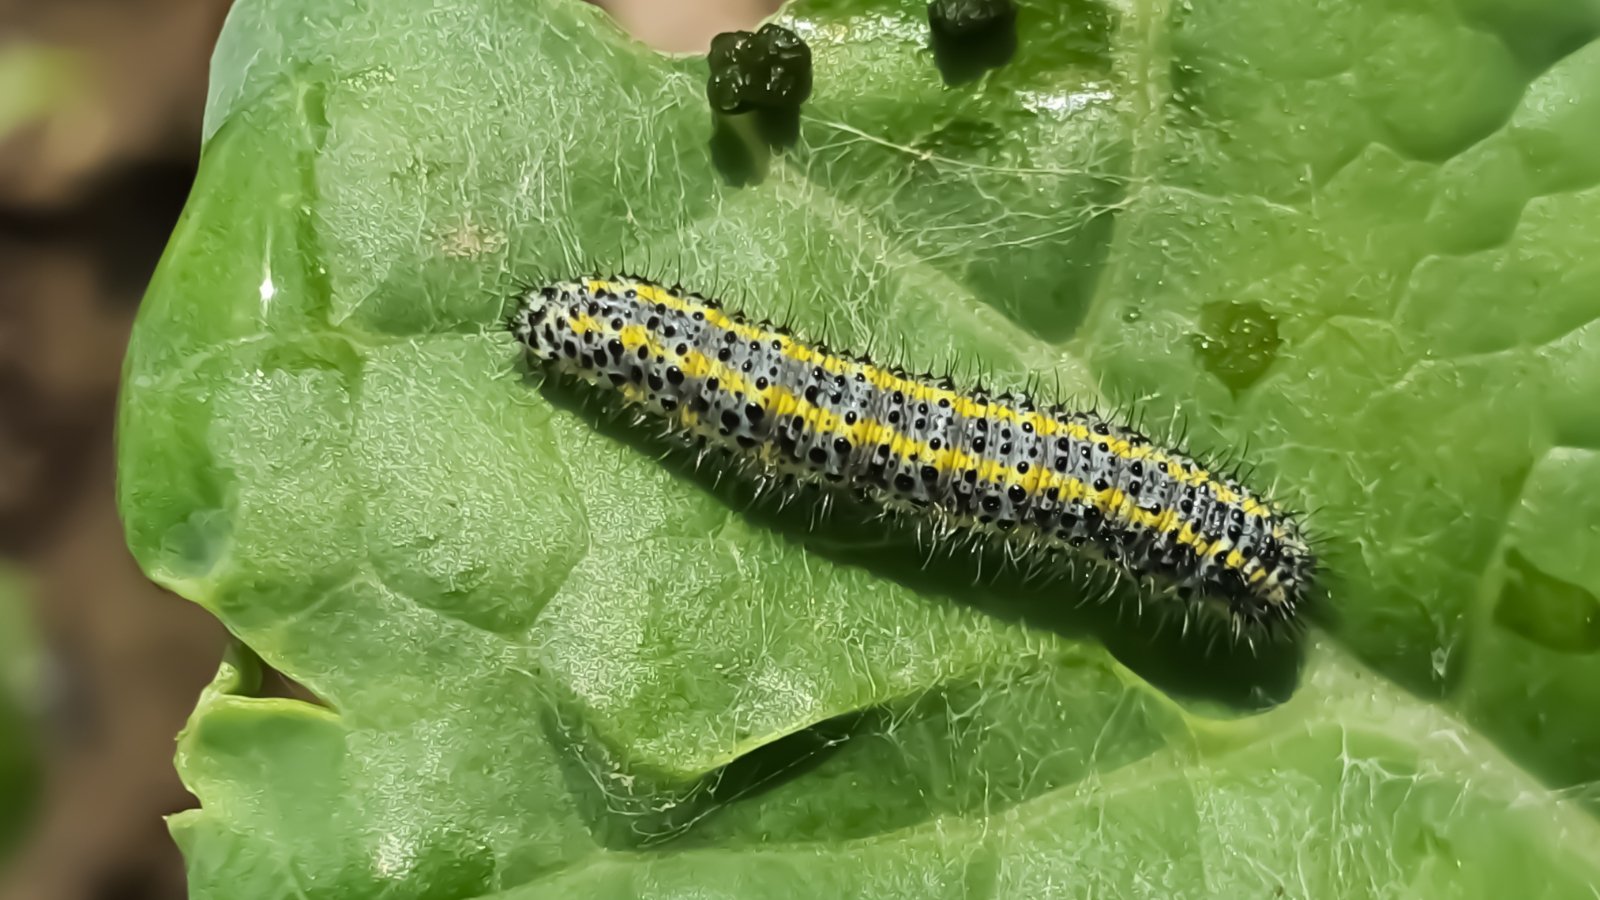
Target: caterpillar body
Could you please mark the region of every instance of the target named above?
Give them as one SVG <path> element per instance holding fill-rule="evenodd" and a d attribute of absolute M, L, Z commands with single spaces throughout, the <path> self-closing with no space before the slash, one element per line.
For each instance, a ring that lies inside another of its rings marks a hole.
<path fill-rule="evenodd" d="M 930 517 L 942 529 L 984 536 L 992 533 L 1045 553 L 1097 560 L 1158 587 L 1163 595 L 1222 614 L 1236 635 L 1291 625 L 1311 586 L 1317 562 L 1297 519 L 1233 478 L 1214 473 L 1189 456 L 1096 413 L 1040 407 L 1027 398 L 997 397 L 828 350 L 779 328 L 726 310 L 714 300 L 632 276 L 599 277 L 535 286 L 520 295 L 508 325 L 532 361 L 620 394 L 622 400 L 690 445 L 722 447 L 764 474 L 854 494 L 877 508 Z"/>

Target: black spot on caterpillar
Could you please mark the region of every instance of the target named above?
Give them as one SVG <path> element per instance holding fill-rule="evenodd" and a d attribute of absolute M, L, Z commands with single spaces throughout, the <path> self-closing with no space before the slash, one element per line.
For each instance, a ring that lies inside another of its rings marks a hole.
<path fill-rule="evenodd" d="M 836 353 L 765 323 L 754 323 L 708 299 L 631 276 L 561 282 L 533 288 L 521 295 L 508 325 L 533 361 L 614 391 L 648 418 L 659 419 L 687 444 L 723 448 L 766 475 L 855 495 L 876 508 L 931 519 L 940 531 L 997 536 L 1051 556 L 1093 559 L 1157 587 L 1176 602 L 1221 614 L 1236 635 L 1292 625 L 1311 588 L 1317 560 L 1296 519 L 1231 477 L 1213 473 L 1190 456 L 1096 413 L 1040 407 L 1027 397 L 996 397 Z"/>

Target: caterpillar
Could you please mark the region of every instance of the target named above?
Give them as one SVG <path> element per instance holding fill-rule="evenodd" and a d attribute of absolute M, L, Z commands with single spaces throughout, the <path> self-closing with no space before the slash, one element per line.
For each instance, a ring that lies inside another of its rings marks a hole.
<path fill-rule="evenodd" d="M 659 421 L 685 445 L 724 449 L 762 475 L 817 486 L 826 494 L 847 493 L 884 512 L 930 517 L 942 532 L 1001 537 L 1051 558 L 1089 559 L 1159 588 L 1161 595 L 1220 614 L 1237 637 L 1293 625 L 1315 578 L 1316 558 L 1297 518 L 1232 478 L 1214 473 L 1190 456 L 1097 413 L 1042 406 L 1028 397 L 998 396 L 832 351 L 778 327 L 726 310 L 717 301 L 634 276 L 596 277 L 532 286 L 518 295 L 508 326 L 531 362 L 614 392 L 643 418 Z"/>

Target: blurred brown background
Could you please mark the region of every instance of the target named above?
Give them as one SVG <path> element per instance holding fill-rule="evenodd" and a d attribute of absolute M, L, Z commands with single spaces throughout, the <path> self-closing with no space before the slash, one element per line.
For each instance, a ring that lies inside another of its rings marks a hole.
<path fill-rule="evenodd" d="M 193 804 L 171 765 L 174 737 L 219 658 L 226 635 L 203 611 L 147 583 L 126 552 L 114 504 L 113 416 L 124 344 L 145 285 L 188 193 L 197 159 L 209 53 L 229 4 L 222 0 L 0 0 L 0 558 L 23 569 L 46 666 L 34 710 L 43 769 L 38 800 L 20 846 L 0 861 L 0 900 L 125 900 L 184 896 L 182 863 L 161 817 Z M 603 3 L 635 36 L 665 50 L 700 52 L 717 31 L 751 27 L 776 6 L 776 0 L 609 0 Z"/>

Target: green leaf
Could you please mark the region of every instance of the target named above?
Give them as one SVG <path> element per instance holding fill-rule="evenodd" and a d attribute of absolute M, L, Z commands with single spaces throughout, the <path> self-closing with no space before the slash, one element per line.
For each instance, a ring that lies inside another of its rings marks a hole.
<path fill-rule="evenodd" d="M 1557 0 L 1429 2 L 1021 3 L 1010 62 L 950 87 L 928 48 L 923 2 L 813 0 L 784 13 L 812 49 L 817 84 L 791 148 L 769 157 L 748 122 L 712 129 L 702 60 L 662 58 L 627 40 L 596 10 L 568 0 L 241 0 L 217 49 L 202 173 L 134 330 L 121 415 L 120 497 L 132 549 L 152 578 L 211 609 L 249 648 L 227 661 L 181 737 L 178 768 L 202 805 L 171 820 L 198 897 L 528 896 L 1585 896 L 1600 879 L 1600 827 L 1580 787 L 1600 779 L 1595 625 L 1600 587 L 1600 289 L 1591 247 L 1600 235 L 1600 7 Z M 1087 402 L 1134 403 L 1155 429 L 1181 418 L 1200 449 L 1241 448 L 1325 536 L 1330 602 L 1304 653 L 1215 651 L 1112 610 L 1074 610 L 1074 583 L 979 582 L 966 555 L 925 568 L 915 545 L 862 524 L 774 511 L 522 373 L 498 320 L 518 279 L 570 276 L 592 264 L 644 266 L 848 347 L 875 345 L 917 366 L 977 365 L 1002 386 L 1041 380 Z M 257 656 L 328 703 L 256 697 Z"/>

